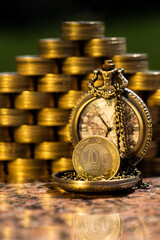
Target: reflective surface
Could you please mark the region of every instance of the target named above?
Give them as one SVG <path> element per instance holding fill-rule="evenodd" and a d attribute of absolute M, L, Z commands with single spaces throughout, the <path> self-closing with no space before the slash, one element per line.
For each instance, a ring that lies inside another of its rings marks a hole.
<path fill-rule="evenodd" d="M 69 193 L 59 189 L 51 182 L 46 183 L 38 182 L 18 184 L 6 183 L 0 182 L 0 240 L 22 240 L 26 239 L 35 240 L 98 240 L 148 240 L 152 239 L 159 240 L 160 230 L 160 178 L 149 178 L 144 181 L 148 181 L 152 184 L 150 189 L 146 190 L 140 189 L 133 190 L 119 195 L 88 195 Z"/>

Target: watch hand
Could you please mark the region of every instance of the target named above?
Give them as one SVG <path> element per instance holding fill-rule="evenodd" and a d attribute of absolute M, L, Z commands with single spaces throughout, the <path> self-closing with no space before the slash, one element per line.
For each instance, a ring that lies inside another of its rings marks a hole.
<path fill-rule="evenodd" d="M 111 127 L 108 127 L 107 123 L 106 123 L 99 113 L 97 112 L 98 117 L 99 117 L 107 128 L 106 138 L 108 134 L 112 129 Z"/>

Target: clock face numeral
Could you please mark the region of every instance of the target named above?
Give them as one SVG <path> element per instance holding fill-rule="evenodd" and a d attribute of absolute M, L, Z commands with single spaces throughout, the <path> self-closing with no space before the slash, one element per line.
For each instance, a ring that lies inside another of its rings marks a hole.
<path fill-rule="evenodd" d="M 82 139 L 88 137 L 92 135 L 100 135 L 108 138 L 114 142 L 116 144 L 117 144 L 117 140 L 116 131 L 114 102 L 114 98 L 110 99 L 107 99 L 99 98 L 95 100 L 94 100 L 87 105 L 83 110 L 80 116 L 79 121 L 79 135 L 80 139 Z M 139 122 L 135 112 L 134 111 L 128 103 L 127 103 L 124 98 L 122 104 L 124 111 L 124 119 L 126 127 L 127 134 L 129 137 L 131 148 L 134 148 L 137 142 L 138 142 L 140 131 Z"/>

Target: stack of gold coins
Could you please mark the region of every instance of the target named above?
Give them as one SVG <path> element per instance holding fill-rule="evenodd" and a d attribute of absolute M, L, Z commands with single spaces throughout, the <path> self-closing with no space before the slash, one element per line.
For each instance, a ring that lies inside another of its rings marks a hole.
<path fill-rule="evenodd" d="M 152 71 L 140 72 L 140 71 L 136 73 L 131 75 L 128 79 L 129 80 L 129 84 L 128 87 L 134 91 L 155 91 L 160 88 L 160 71 Z"/>
<path fill-rule="evenodd" d="M 17 70 L 20 75 L 33 76 L 39 76 L 44 75 L 48 73 L 57 73 L 58 71 L 58 66 L 56 62 L 56 61 L 45 58 L 41 58 L 40 56 L 34 56 L 28 55 L 26 56 L 17 56 L 16 59 L 17 66 Z"/>
<path fill-rule="evenodd" d="M 84 44 L 84 52 L 86 56 L 95 57 L 111 57 L 115 55 L 125 54 L 126 52 L 126 39 L 121 37 L 112 37 L 110 38 L 94 38 L 88 41 Z"/>
<path fill-rule="evenodd" d="M 158 145 L 160 141 L 159 137 L 160 115 L 159 93 L 160 85 L 160 73 L 157 71 L 148 71 L 148 55 L 140 53 L 136 54 L 131 54 L 127 53 L 126 37 L 105 37 L 105 26 L 103 22 L 96 21 L 78 22 L 63 22 L 61 26 L 61 38 L 40 39 L 38 43 L 39 51 L 39 55 L 16 56 L 17 72 L 10 72 L 0 73 L 0 163 L 6 160 L 5 167 L 8 166 L 9 178 L 11 182 L 25 182 L 34 178 L 44 180 L 42 175 L 46 176 L 47 166 L 51 167 L 53 172 L 72 168 L 71 163 L 72 149 L 69 131 L 69 118 L 71 110 L 84 91 L 88 90 L 87 83 L 93 76 L 93 70 L 101 67 L 104 60 L 112 58 L 117 68 L 124 68 L 126 76 L 129 81 L 129 87 L 138 93 L 143 97 L 148 104 L 153 120 L 153 142 L 150 148 L 148 155 L 144 161 L 151 163 L 150 159 L 154 160 L 153 172 L 157 174 L 159 168 L 155 167 L 159 160 Z M 101 86 L 104 80 L 100 77 L 94 86 Z"/>
<path fill-rule="evenodd" d="M 22 183 L 36 181 L 38 180 L 43 181 L 47 181 L 49 180 L 49 176 L 47 168 L 47 164 L 46 161 L 29 158 L 17 158 L 16 160 L 8 162 L 8 182 L 13 183 Z"/>
<path fill-rule="evenodd" d="M 76 57 L 72 56 L 74 57 L 69 57 L 64 60 L 63 62 L 62 69 L 63 73 L 70 75 L 83 75 L 88 74 L 94 70 L 92 69 L 97 69 L 101 64 L 100 60 L 98 58 L 88 57 L 80 56 L 82 57 Z"/>
<path fill-rule="evenodd" d="M 38 78 L 38 83 L 37 85 L 38 91 L 43 92 L 54 92 L 52 93 L 59 92 L 66 92 L 70 90 L 70 89 L 74 89 L 76 90 L 78 88 L 77 83 L 77 78 L 69 75 L 59 74 L 46 74 L 45 76 L 41 77 Z"/>
<path fill-rule="evenodd" d="M 130 74 L 138 72 L 143 72 L 148 71 L 148 55 L 144 53 L 125 53 L 127 54 L 117 55 L 113 56 L 112 59 L 114 63 L 116 68 L 123 68 L 125 69 L 125 73 L 129 73 Z"/>
<path fill-rule="evenodd" d="M 61 35 L 62 39 L 73 40 L 86 40 L 94 38 L 100 38 L 104 36 L 105 27 L 103 22 L 91 21 L 87 21 L 83 22 L 83 21 L 78 22 L 72 21 L 70 22 L 63 22 L 61 26 Z"/>
<path fill-rule="evenodd" d="M 160 79 L 159 72 L 156 72 L 157 80 L 157 82 L 153 79 L 155 85 L 155 89 L 153 89 L 157 91 L 151 91 L 149 95 L 148 93 L 147 104 L 148 105 L 153 121 L 152 119 L 153 125 L 153 141 L 148 152 L 153 154 L 155 155 L 147 158 L 145 158 L 145 159 L 147 167 L 147 173 L 150 174 L 155 175 L 159 175 L 160 173 L 160 153 L 159 149 L 160 139 L 160 88 L 159 81 Z M 156 85 L 157 87 L 158 90 L 156 90 Z M 158 77 L 159 75 L 159 79 Z M 153 85 L 153 82 L 152 83 Z M 148 154 L 147 155 L 148 157 Z"/>
<path fill-rule="evenodd" d="M 39 52 L 41 57 L 46 58 L 54 59 L 55 58 L 65 58 L 67 57 L 76 55 L 76 51 L 77 45 L 75 42 L 61 39 L 57 39 L 53 38 L 55 39 L 40 39 L 39 42 Z"/>

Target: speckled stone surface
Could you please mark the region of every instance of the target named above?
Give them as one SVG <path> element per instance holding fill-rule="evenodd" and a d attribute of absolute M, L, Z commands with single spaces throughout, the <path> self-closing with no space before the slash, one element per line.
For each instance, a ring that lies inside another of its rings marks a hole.
<path fill-rule="evenodd" d="M 149 178 L 144 180 L 151 183 L 151 189 L 138 189 L 124 193 L 121 195 L 105 195 L 99 196 L 76 194 L 68 193 L 56 187 L 52 182 L 46 183 L 34 183 L 14 184 L 0 183 L 0 239 L 3 240 L 11 239 L 18 240 L 89 240 L 114 240 L 118 239 L 129 240 L 145 240 L 152 239 L 156 240 L 160 239 L 160 178 Z"/>

